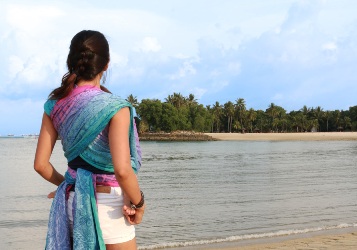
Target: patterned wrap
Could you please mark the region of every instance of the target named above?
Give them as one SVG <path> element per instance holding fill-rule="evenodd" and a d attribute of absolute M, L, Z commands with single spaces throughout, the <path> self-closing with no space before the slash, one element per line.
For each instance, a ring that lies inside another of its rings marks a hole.
<path fill-rule="evenodd" d="M 130 107 L 130 119 L 129 138 L 132 169 L 137 173 L 141 165 L 141 152 L 139 140 L 133 115 L 135 111 L 129 103 L 122 99 L 111 94 L 102 91 L 98 88 L 89 86 L 82 86 L 74 89 L 69 96 L 58 101 L 49 99 L 44 106 L 45 111 L 50 117 L 61 139 L 65 157 L 70 161 L 79 156 L 96 168 L 113 173 L 114 171 L 109 146 L 108 133 L 110 120 L 122 107 Z M 73 185 L 75 185 L 73 239 L 74 249 L 105 249 L 105 244 L 103 240 L 98 218 L 95 190 L 96 185 L 119 186 L 114 175 L 95 174 L 80 168 L 76 171 L 69 168 L 65 175 L 65 181 L 59 185 L 51 207 L 46 244 L 46 249 L 71 249 L 70 240 L 70 230 L 67 209 L 68 192 Z"/>

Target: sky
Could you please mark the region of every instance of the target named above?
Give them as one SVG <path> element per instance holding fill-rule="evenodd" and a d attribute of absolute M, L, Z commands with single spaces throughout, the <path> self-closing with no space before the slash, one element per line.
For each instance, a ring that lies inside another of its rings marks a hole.
<path fill-rule="evenodd" d="M 217 101 L 221 104 L 243 98 L 248 108 L 265 110 L 271 103 L 281 106 L 288 111 L 299 110 L 305 105 L 310 108 L 320 106 L 325 110 L 345 110 L 357 104 L 357 1 L 353 0 L 164 0 L 133 0 L 129 1 L 115 0 L 90 1 L 0 0 L 0 135 L 39 133 L 43 111 L 43 105 L 51 91 L 59 86 L 63 75 L 67 72 L 66 63 L 70 41 L 77 32 L 87 29 L 101 31 L 107 38 L 110 45 L 111 60 L 105 85 L 115 94 L 125 98 L 132 93 L 139 101 L 146 98 L 163 100 L 175 92 L 187 96 L 193 93 L 200 104 L 211 105 Z"/>

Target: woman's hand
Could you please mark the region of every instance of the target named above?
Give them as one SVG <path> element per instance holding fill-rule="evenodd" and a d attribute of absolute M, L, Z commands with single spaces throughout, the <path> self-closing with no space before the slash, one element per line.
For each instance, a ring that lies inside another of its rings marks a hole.
<path fill-rule="evenodd" d="M 136 209 L 132 209 L 130 206 L 124 205 L 122 210 L 124 216 L 130 224 L 135 225 L 140 224 L 142 220 L 144 214 L 145 208 L 145 203 L 144 206 L 140 208 Z"/>
<path fill-rule="evenodd" d="M 51 199 L 55 197 L 56 193 L 56 191 L 53 191 L 49 193 L 47 197 L 47 198 Z"/>

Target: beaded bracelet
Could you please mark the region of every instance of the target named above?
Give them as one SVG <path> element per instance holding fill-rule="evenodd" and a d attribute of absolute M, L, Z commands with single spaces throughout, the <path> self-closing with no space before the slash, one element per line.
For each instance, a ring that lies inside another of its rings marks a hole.
<path fill-rule="evenodd" d="M 139 203 L 135 205 L 131 202 L 130 201 L 130 205 L 132 209 L 136 209 L 141 208 L 144 204 L 144 195 L 142 191 L 140 191 L 141 195 L 141 199 Z"/>

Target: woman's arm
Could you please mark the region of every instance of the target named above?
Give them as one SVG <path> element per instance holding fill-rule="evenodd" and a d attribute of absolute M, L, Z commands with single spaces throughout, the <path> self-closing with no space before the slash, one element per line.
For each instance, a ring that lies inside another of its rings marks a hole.
<path fill-rule="evenodd" d="M 37 146 L 35 158 L 34 163 L 34 168 L 43 178 L 52 183 L 58 186 L 58 185 L 64 181 L 63 175 L 59 174 L 49 161 L 52 153 L 53 148 L 56 142 L 58 134 L 54 127 L 50 118 L 45 112 L 42 120 L 42 124 Z"/>
<path fill-rule="evenodd" d="M 116 178 L 122 189 L 125 194 L 133 204 L 138 204 L 141 199 L 141 195 L 139 185 L 135 174 L 131 166 L 129 138 L 130 114 L 129 108 L 123 108 L 117 112 L 111 120 L 109 130 L 109 142 Z M 131 224 L 138 224 L 141 222 L 145 207 L 141 207 L 143 208 L 136 209 L 135 213 L 129 218 L 127 218 Z"/>

